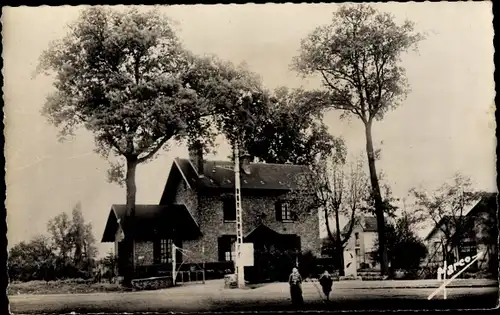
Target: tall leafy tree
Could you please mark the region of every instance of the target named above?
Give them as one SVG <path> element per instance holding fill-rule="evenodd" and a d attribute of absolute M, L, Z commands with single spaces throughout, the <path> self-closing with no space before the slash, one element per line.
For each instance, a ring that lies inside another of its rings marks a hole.
<path fill-rule="evenodd" d="M 413 23 L 407 21 L 401 25 L 396 24 L 394 17 L 387 13 L 380 13 L 370 6 L 362 5 L 345 5 L 333 14 L 331 24 L 318 27 L 302 41 L 300 55 L 294 59 L 293 68 L 305 75 L 316 74 L 320 75 L 326 89 L 325 96 L 329 100 L 328 107 L 343 110 L 343 116 L 354 115 L 362 121 L 365 128 L 366 148 L 377 221 L 382 274 L 387 274 L 387 254 L 384 233 L 384 205 L 381 195 L 375 163 L 376 158 L 372 134 L 372 125 L 375 120 L 383 120 L 384 114 L 400 105 L 409 91 L 404 68 L 400 66 L 402 53 L 414 48 L 424 36 L 414 31 Z"/>
<path fill-rule="evenodd" d="M 73 257 L 72 252 L 73 248 L 72 235 L 72 223 L 70 218 L 66 212 L 64 212 L 49 220 L 47 225 L 47 229 L 51 237 L 51 240 L 55 251 L 58 256 L 59 260 L 65 262 Z"/>
<path fill-rule="evenodd" d="M 88 269 L 92 266 L 97 254 L 97 250 L 95 246 L 95 239 L 92 232 L 92 225 L 89 223 L 85 223 L 80 202 L 74 206 L 72 213 L 72 222 L 70 230 L 70 240 L 74 247 L 73 260 L 76 268 L 82 270 Z"/>
<path fill-rule="evenodd" d="M 290 89 L 282 87 L 275 90 L 271 96 L 267 105 L 267 117 L 260 122 L 261 126 L 248 141 L 248 150 L 250 155 L 257 157 L 267 163 L 289 163 L 301 165 L 308 165 L 314 162 L 318 156 L 327 154 L 333 150 L 339 140 L 330 134 L 327 127 L 321 120 L 321 103 L 323 99 L 320 94 L 299 89 Z"/>
<path fill-rule="evenodd" d="M 73 209 L 71 218 L 66 212 L 64 212 L 49 220 L 47 227 L 51 240 L 51 245 L 57 258 L 57 266 L 63 276 L 70 276 L 70 270 L 87 275 L 97 255 L 97 250 L 95 246 L 95 239 L 93 235 L 91 223 L 85 222 L 82 212 L 81 204 L 77 203 Z"/>
<path fill-rule="evenodd" d="M 233 147 L 237 141 L 242 150 L 247 151 L 253 135 L 261 129 L 261 125 L 269 116 L 269 96 L 262 84 L 261 78 L 249 70 L 244 64 L 236 66 L 230 62 L 222 60 L 213 55 L 198 59 L 197 66 L 197 71 L 191 71 L 186 78 L 198 93 L 199 101 L 207 105 L 209 114 L 191 122 L 193 127 L 188 130 L 188 138 L 191 143 L 201 141 L 206 148 L 210 146 L 217 135 L 223 135 Z"/>
<path fill-rule="evenodd" d="M 84 237 L 84 233 L 85 227 L 83 215 L 81 209 L 81 203 L 79 202 L 74 206 L 72 213 L 72 224 L 70 232 L 70 236 L 74 245 L 74 257 L 73 257 L 75 265 L 81 265 L 84 258 L 84 244 L 85 242 Z"/>
<path fill-rule="evenodd" d="M 189 122 L 194 127 L 186 129 L 186 136 L 190 144 L 201 143 L 208 150 L 216 136 L 223 135 L 233 148 L 237 144 L 246 154 L 252 144 L 255 134 L 261 134 L 263 125 L 269 118 L 270 93 L 263 87 L 261 78 L 242 64 L 237 66 L 231 63 L 220 59 L 215 56 L 207 56 L 202 58 L 198 58 L 196 64 L 196 71 L 190 71 L 186 74 L 185 79 L 193 89 L 197 91 L 198 102 L 205 104 L 208 108 L 206 115 Z"/>
<path fill-rule="evenodd" d="M 203 115 L 205 102 L 198 102 L 196 93 L 185 80 L 185 74 L 197 64 L 193 57 L 183 49 L 172 28 L 169 19 L 155 11 L 141 12 L 135 9 L 115 11 L 100 6 L 83 10 L 78 20 L 70 28 L 67 36 L 51 45 L 41 56 L 39 69 L 53 75 L 55 91 L 48 97 L 42 112 L 50 122 L 59 127 L 61 136 L 72 135 L 76 128 L 83 127 L 93 133 L 97 152 L 107 159 L 111 155 L 121 159 L 119 163 L 113 162 L 109 172 L 111 180 L 120 182 L 125 181 L 127 210 L 131 219 L 124 223 L 131 226 L 128 241 L 134 238 L 133 218 L 135 214 L 136 186 L 135 176 L 137 165 L 153 159 L 169 140 L 181 138 L 192 120 L 196 121 Z M 125 278 L 130 279 L 130 273 Z"/>

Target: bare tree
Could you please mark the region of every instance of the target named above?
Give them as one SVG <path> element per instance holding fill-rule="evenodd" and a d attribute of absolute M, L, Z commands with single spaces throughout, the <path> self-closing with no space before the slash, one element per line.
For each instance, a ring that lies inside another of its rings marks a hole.
<path fill-rule="evenodd" d="M 474 230 L 474 222 L 471 217 L 467 216 L 467 212 L 481 199 L 481 194 L 473 190 L 471 180 L 462 174 L 456 172 L 450 182 L 445 183 L 439 187 L 436 191 L 429 193 L 422 189 L 412 189 L 411 192 L 416 199 L 416 204 L 418 208 L 415 212 L 417 216 L 431 222 L 437 229 L 437 237 L 440 247 L 438 250 L 443 250 L 443 259 L 450 259 L 454 248 L 458 246 L 463 238 L 469 233 Z"/>
<path fill-rule="evenodd" d="M 343 251 L 352 233 L 356 220 L 356 215 L 364 207 L 364 203 L 369 192 L 367 178 L 363 170 L 363 163 L 359 160 L 353 163 L 346 163 L 343 153 L 337 151 L 337 153 L 320 159 L 310 167 L 310 172 L 301 175 L 300 185 L 302 189 L 298 190 L 294 193 L 299 201 L 298 204 L 307 202 L 307 207 L 321 210 L 325 221 L 328 238 L 333 247 L 333 251 L 339 265 L 339 271 L 340 275 L 344 275 L 343 264 Z M 347 218 L 349 223 L 345 230 L 342 230 L 340 223 L 341 217 Z M 330 222 L 333 218 L 336 227 L 332 227 Z"/>

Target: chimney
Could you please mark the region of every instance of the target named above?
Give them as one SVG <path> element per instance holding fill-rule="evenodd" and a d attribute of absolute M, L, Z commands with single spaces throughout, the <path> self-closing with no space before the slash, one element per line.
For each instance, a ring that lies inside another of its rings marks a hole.
<path fill-rule="evenodd" d="M 191 162 L 197 173 L 200 178 L 204 177 L 203 166 L 203 147 L 202 143 L 198 140 L 194 141 L 189 147 L 189 159 Z"/>
<path fill-rule="evenodd" d="M 243 173 L 247 175 L 250 175 L 251 173 L 250 167 L 250 163 L 253 162 L 253 157 L 249 154 L 246 152 L 242 152 L 241 156 L 240 157 L 240 168 Z"/>

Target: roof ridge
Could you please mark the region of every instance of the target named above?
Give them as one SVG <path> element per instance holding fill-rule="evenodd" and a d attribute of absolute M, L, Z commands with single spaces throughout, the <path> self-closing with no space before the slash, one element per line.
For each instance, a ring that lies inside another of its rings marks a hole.
<path fill-rule="evenodd" d="M 299 164 L 281 163 L 277 163 L 257 162 L 250 162 L 250 164 L 255 165 L 265 165 L 290 166 L 307 167 L 307 165 L 303 164 Z M 229 163 L 234 164 L 232 161 L 216 159 L 204 159 L 205 162 L 210 162 Z M 189 158 L 175 157 L 174 159 L 191 161 L 190 160 Z"/>

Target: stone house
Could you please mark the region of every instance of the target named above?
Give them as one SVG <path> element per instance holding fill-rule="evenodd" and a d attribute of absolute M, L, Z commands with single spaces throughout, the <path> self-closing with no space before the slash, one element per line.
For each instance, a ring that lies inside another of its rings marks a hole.
<path fill-rule="evenodd" d="M 236 238 L 236 210 L 233 162 L 204 160 L 201 149 L 191 149 L 189 159 L 175 158 L 170 169 L 163 192 L 158 205 L 137 205 L 134 222 L 135 230 L 135 240 L 127 242 L 127 237 L 130 233 L 125 225 L 126 211 L 125 205 L 113 205 L 110 211 L 102 242 L 114 242 L 119 262 L 119 272 L 125 268 L 126 260 L 132 254 L 137 277 L 155 275 L 168 272 L 172 267 L 172 243 L 181 249 L 176 252 L 176 263 L 184 267 L 198 269 L 205 263 L 205 269 L 216 269 L 228 272 L 234 268 L 234 245 Z M 297 177 L 308 171 L 307 167 L 288 164 L 252 163 L 249 157 L 243 156 L 240 160 L 241 176 L 242 214 L 244 242 L 254 243 L 254 267 L 245 267 L 246 276 L 262 279 L 266 279 L 280 271 L 288 274 L 302 252 L 310 251 L 317 256 L 320 250 L 319 227 L 319 219 L 317 211 L 304 206 L 303 202 L 298 202 L 292 197 L 294 191 L 304 189 L 298 184 Z M 281 251 L 281 262 L 271 261 L 271 253 Z"/>
<path fill-rule="evenodd" d="M 452 235 L 456 236 L 453 243 L 448 249 L 449 253 L 448 264 L 453 263 L 468 256 L 471 257 L 480 252 L 484 253 L 483 257 L 471 266 L 469 270 L 473 271 L 478 269 L 491 271 L 498 268 L 498 245 L 497 200 L 496 193 L 485 193 L 481 198 L 466 211 L 462 217 L 455 217 L 443 216 L 439 222 L 435 225 L 425 238 L 425 243 L 428 250 L 427 260 L 422 264 L 431 267 L 442 267 L 443 263 L 443 243 L 447 240 L 444 231 L 449 230 Z M 457 225 L 461 225 L 460 232 L 455 231 Z"/>

